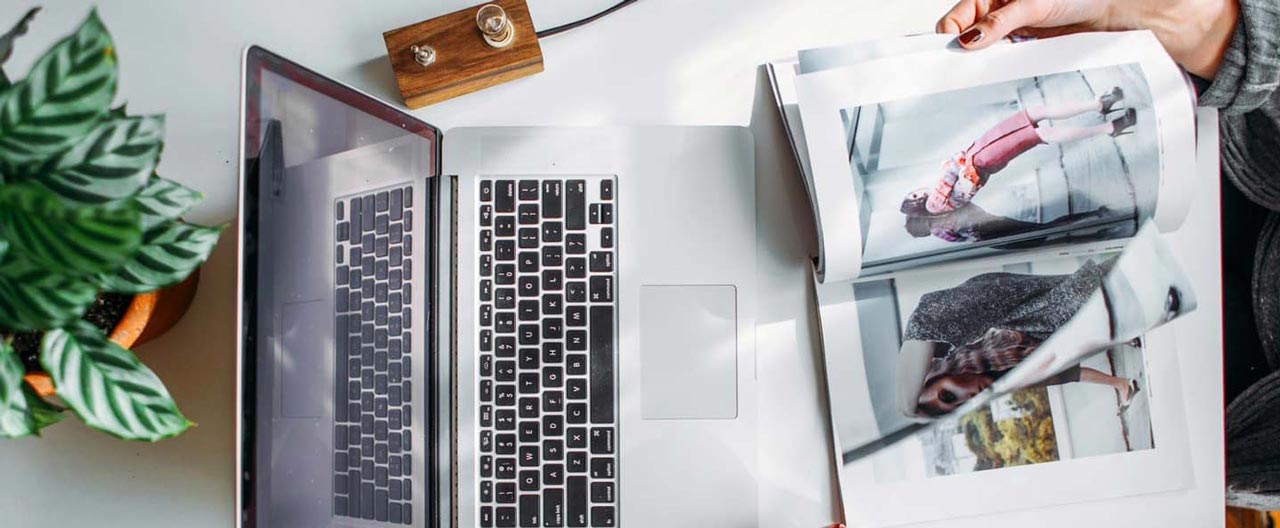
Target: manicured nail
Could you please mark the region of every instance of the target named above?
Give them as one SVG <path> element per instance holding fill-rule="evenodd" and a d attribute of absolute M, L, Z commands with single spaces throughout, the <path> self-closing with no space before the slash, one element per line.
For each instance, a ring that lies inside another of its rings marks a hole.
<path fill-rule="evenodd" d="M 961 34 L 958 38 L 959 42 L 963 45 L 971 45 L 982 40 L 985 34 L 978 28 L 971 28 Z"/>

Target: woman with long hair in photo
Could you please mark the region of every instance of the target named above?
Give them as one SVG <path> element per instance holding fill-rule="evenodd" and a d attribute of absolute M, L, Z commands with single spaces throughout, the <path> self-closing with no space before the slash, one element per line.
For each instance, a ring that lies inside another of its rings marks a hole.
<path fill-rule="evenodd" d="M 1103 123 L 1090 126 L 1063 125 L 1051 127 L 1041 122 L 1052 119 L 1064 119 L 1089 113 L 1099 113 L 1106 118 L 1125 97 L 1119 86 L 1091 100 L 1045 106 L 1030 106 L 1013 114 L 990 129 L 964 150 L 945 160 L 942 165 L 942 174 L 932 187 L 922 187 L 908 193 L 901 204 L 901 211 L 908 216 L 924 216 L 945 214 L 964 207 L 994 174 L 1005 168 L 1013 159 L 1039 145 L 1062 144 L 1100 135 L 1119 136 L 1137 124 L 1137 112 L 1132 108 L 1122 109 L 1117 117 L 1109 118 Z"/>
<path fill-rule="evenodd" d="M 1122 273 L 1111 273 L 1117 261 L 1113 258 L 1099 264 L 1088 260 L 1072 275 L 1038 275 L 1002 272 L 979 274 L 954 287 L 924 294 L 908 319 L 899 354 L 897 379 L 899 407 L 906 416 L 927 417 L 946 415 L 988 387 L 1032 355 L 1048 338 L 1075 318 L 1071 345 L 1076 358 L 1104 348 L 1117 337 L 1136 338 L 1135 327 L 1152 316 L 1142 316 L 1144 298 L 1133 297 L 1137 292 L 1164 291 L 1160 319 L 1168 319 L 1184 310 L 1181 288 L 1161 281 L 1160 272 L 1155 265 L 1133 283 Z M 1109 375 L 1094 369 L 1073 366 L 1037 384 L 1048 385 L 1078 382 L 1101 384 L 1116 389 L 1120 414 L 1126 410 L 1140 389 L 1138 381 Z M 1095 291 L 1102 291 L 1102 301 L 1089 302 Z"/>
<path fill-rule="evenodd" d="M 904 225 L 905 230 L 916 239 L 931 236 L 949 242 L 975 242 L 987 240 L 995 240 L 1026 233 L 1041 232 L 1090 220 L 1100 220 L 1112 215 L 1105 205 L 1091 211 L 1067 214 L 1050 221 L 1041 223 L 1024 221 L 989 213 L 973 202 L 947 213 L 921 215 L 907 213 Z M 1005 249 L 1018 249 L 1038 246 L 1041 241 L 1035 240 L 1025 244 L 1015 242 L 1001 245 Z"/>

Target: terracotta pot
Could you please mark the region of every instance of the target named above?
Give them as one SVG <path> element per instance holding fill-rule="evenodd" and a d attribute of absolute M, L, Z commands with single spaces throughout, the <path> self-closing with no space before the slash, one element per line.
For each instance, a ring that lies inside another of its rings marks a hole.
<path fill-rule="evenodd" d="M 126 311 L 109 336 L 112 341 L 127 349 L 145 342 L 164 333 L 175 325 L 187 311 L 194 296 L 199 280 L 199 267 L 188 278 L 177 284 L 161 290 L 135 295 Z M 56 392 L 48 373 L 27 373 L 24 378 L 40 396 L 47 397 L 52 395 Z"/>

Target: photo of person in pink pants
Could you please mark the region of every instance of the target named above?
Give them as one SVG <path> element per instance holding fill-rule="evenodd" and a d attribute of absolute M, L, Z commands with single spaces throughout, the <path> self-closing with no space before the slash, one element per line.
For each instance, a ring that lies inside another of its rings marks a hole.
<path fill-rule="evenodd" d="M 1013 159 L 1037 146 L 1063 144 L 1101 135 L 1119 136 L 1126 133 L 1138 123 L 1136 109 L 1118 107 L 1125 97 L 1119 86 L 1090 100 L 1043 106 L 1030 106 L 1017 112 L 995 125 L 964 150 L 945 160 L 942 165 L 942 176 L 930 187 L 920 187 L 907 194 L 901 203 L 901 211 L 908 216 L 933 217 L 951 214 L 967 206 L 993 175 L 1005 168 Z M 1042 121 L 1068 118 L 1095 112 L 1106 118 L 1103 123 L 1089 126 L 1069 125 L 1049 126 Z"/>

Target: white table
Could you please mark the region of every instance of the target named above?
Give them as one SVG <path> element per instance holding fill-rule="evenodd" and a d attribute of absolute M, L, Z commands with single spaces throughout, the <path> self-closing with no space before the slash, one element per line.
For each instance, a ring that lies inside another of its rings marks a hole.
<path fill-rule="evenodd" d="M 812 300 L 805 262 L 815 239 L 803 190 L 783 141 L 772 100 L 757 65 L 803 48 L 864 38 L 927 31 L 951 1 L 877 2 L 866 0 L 702 0 L 643 0 L 599 22 L 544 41 L 545 73 L 417 111 L 418 116 L 444 129 L 460 125 L 749 124 L 756 135 L 760 196 L 775 195 L 760 210 L 761 327 L 759 334 L 759 517 L 761 526 L 817 528 L 838 517 Z M 165 112 L 169 129 L 161 173 L 204 192 L 207 199 L 189 216 L 199 222 L 231 221 L 235 204 L 240 50 L 254 42 L 392 102 L 399 102 L 380 34 L 385 30 L 464 7 L 471 0 L 409 1 L 352 2 L 348 0 L 222 1 L 102 0 L 99 9 L 114 36 L 121 61 L 121 93 L 132 112 Z M 120 442 L 91 431 L 72 420 L 48 430 L 44 439 L 0 442 L 0 516 L 19 515 L 21 526 L 227 527 L 233 517 L 234 298 L 235 240 L 227 235 L 208 263 L 194 306 L 177 328 L 137 352 L 165 381 L 187 416 L 200 425 L 179 438 L 154 445 Z M 1217 180 L 1209 182 L 1175 244 L 1205 304 L 1177 328 L 1181 344 L 1196 352 L 1182 358 L 1196 487 L 1181 492 L 1060 507 L 946 524 L 982 526 L 1152 525 L 1154 517 L 1170 519 L 1180 526 L 1209 526 L 1222 522 L 1222 466 L 1217 191 Z M 5 70 L 18 78 L 55 38 L 71 31 L 88 12 L 89 2 L 67 0 L 45 7 Z M 532 0 L 535 20 L 545 28 L 609 5 L 610 1 Z M 28 6 L 26 1 L 0 4 L 0 26 L 7 28 Z"/>

